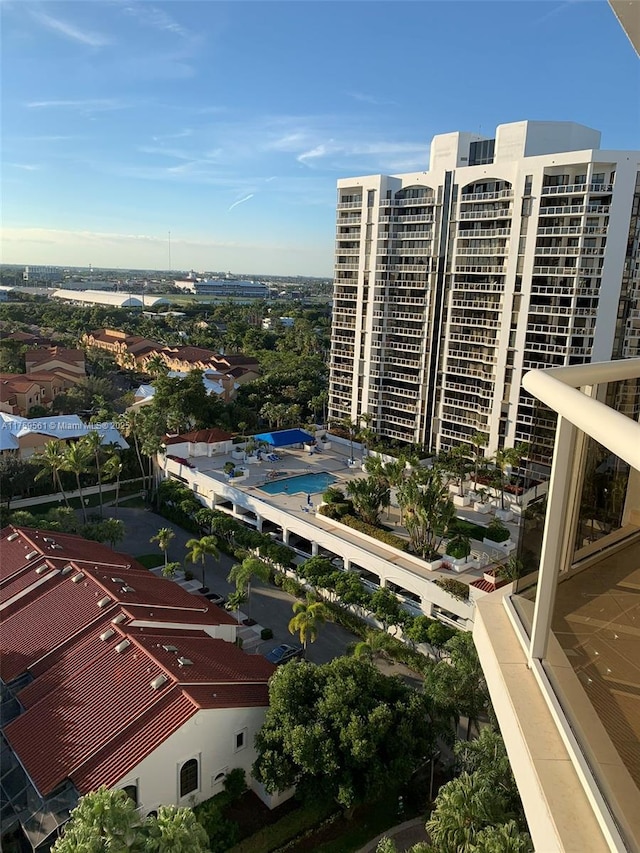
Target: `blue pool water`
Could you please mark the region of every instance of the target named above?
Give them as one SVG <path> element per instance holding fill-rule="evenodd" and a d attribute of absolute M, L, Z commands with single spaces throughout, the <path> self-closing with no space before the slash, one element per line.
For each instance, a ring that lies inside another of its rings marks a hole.
<path fill-rule="evenodd" d="M 287 478 L 270 483 L 266 483 L 259 487 L 259 489 L 271 495 L 304 493 L 309 494 L 320 493 L 326 490 L 331 484 L 335 483 L 337 478 L 330 474 L 325 472 L 319 472 L 317 473 L 310 473 Z"/>

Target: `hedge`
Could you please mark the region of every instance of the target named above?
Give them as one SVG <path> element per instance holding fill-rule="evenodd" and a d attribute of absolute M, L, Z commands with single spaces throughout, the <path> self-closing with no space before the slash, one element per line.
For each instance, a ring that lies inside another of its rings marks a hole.
<path fill-rule="evenodd" d="M 434 583 L 454 597 L 465 602 L 469 597 L 469 587 L 465 584 L 454 579 L 446 578 L 439 578 L 434 581 Z"/>
<path fill-rule="evenodd" d="M 230 853 L 269 853 L 279 849 L 308 830 L 316 827 L 327 818 L 337 812 L 335 803 L 328 804 L 324 803 L 313 802 L 302 806 L 294 811 L 287 814 L 277 822 L 260 830 L 231 849 Z"/>
<path fill-rule="evenodd" d="M 368 524 L 353 516 L 347 515 L 340 519 L 341 523 L 355 530 L 372 537 L 401 551 L 407 551 L 409 542 L 399 537 L 394 534 Z"/>

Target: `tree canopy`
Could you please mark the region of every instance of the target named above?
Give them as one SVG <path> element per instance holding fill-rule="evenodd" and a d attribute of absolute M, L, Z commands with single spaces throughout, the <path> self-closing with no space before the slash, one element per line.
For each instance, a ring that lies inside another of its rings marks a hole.
<path fill-rule="evenodd" d="M 301 662 L 281 668 L 272 679 L 270 685 L 270 706 L 263 726 L 256 738 L 258 757 L 253 769 L 254 774 L 270 792 L 297 786 L 302 796 L 333 798 L 347 809 L 364 800 L 378 796 L 391 785 L 405 782 L 420 763 L 433 753 L 435 737 L 430 717 L 430 700 L 425 694 L 416 692 L 398 679 L 385 677 L 368 662 L 350 658 L 339 658 L 320 667 Z"/>
<path fill-rule="evenodd" d="M 142 821 L 132 800 L 123 790 L 111 790 L 103 786 L 81 798 L 64 829 L 64 835 L 58 839 L 52 849 L 56 853 L 132 853 L 147 853 L 209 853 L 208 836 L 191 809 L 163 806 L 159 808 L 157 817 L 151 815 Z"/>

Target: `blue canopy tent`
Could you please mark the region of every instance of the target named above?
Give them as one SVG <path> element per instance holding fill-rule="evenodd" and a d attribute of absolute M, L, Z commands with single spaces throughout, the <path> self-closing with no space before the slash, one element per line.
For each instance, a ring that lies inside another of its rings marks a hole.
<path fill-rule="evenodd" d="M 313 443 L 315 440 L 313 436 L 303 430 L 297 429 L 289 429 L 279 431 L 260 434 L 254 436 L 255 441 L 262 441 L 276 448 L 280 448 L 297 444 L 308 443 Z"/>

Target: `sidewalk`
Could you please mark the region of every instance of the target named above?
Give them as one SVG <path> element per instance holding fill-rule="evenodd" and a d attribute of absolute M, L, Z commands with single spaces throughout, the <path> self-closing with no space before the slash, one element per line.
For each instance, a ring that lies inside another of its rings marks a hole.
<path fill-rule="evenodd" d="M 385 837 L 392 838 L 395 842 L 397 847 L 398 853 L 403 853 L 417 843 L 428 841 L 428 836 L 425 829 L 425 819 L 421 817 L 403 823 L 386 831 L 357 851 L 357 853 L 375 853 L 376 848 L 380 840 Z"/>

